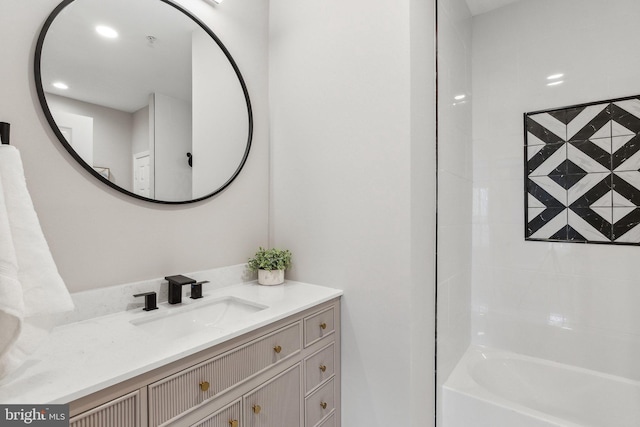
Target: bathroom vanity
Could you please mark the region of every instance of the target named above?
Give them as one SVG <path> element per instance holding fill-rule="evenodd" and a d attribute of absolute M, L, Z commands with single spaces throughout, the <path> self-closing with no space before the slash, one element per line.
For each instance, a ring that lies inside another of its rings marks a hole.
<path fill-rule="evenodd" d="M 70 402 L 71 426 L 158 426 L 163 425 L 196 426 L 309 426 L 337 426 L 336 405 L 339 400 L 339 302 L 332 301 L 221 344 L 83 398 Z"/>
<path fill-rule="evenodd" d="M 340 425 L 340 290 L 287 281 L 282 287 L 263 287 L 250 282 L 205 292 L 203 299 L 186 301 L 179 308 L 163 303 L 154 311 L 130 310 L 63 326 L 54 330 L 44 349 L 38 352 L 19 376 L 0 388 L 0 401 L 4 403 L 69 403 L 72 427 L 108 426 L 193 426 L 332 427 Z M 195 330 L 184 329 L 183 325 L 191 325 Z"/>

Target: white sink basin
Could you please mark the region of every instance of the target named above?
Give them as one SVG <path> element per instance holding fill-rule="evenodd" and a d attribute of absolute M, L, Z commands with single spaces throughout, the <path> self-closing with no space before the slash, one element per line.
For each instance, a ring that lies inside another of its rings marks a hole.
<path fill-rule="evenodd" d="M 129 321 L 134 325 L 152 333 L 157 333 L 167 337 L 179 337 L 205 331 L 210 332 L 222 332 L 225 326 L 232 325 L 246 319 L 249 315 L 268 308 L 268 306 L 229 296 L 208 301 L 199 300 L 186 305 L 171 306 L 167 308 L 162 306 L 157 312 Z"/>

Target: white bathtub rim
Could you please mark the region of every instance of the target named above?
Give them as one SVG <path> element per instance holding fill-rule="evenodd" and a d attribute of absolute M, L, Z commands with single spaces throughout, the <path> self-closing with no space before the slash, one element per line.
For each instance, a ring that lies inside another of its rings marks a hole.
<path fill-rule="evenodd" d="M 584 427 L 583 425 L 559 418 L 531 408 L 504 398 L 488 391 L 483 388 L 482 391 L 485 393 L 480 393 L 476 390 L 470 391 L 465 391 L 444 385 L 443 387 L 447 392 L 460 394 L 483 402 L 484 403 L 500 407 L 502 410 L 521 413 L 527 416 L 554 426 L 561 427 Z"/>
<path fill-rule="evenodd" d="M 578 424 L 567 420 L 556 417 L 509 400 L 483 389 L 486 394 L 481 395 L 475 391 L 464 391 L 459 389 L 455 389 L 445 385 L 443 387 L 447 392 L 460 394 L 471 398 L 479 400 L 485 403 L 499 407 L 504 410 L 521 413 L 527 416 L 554 426 L 561 427 L 585 427 L 581 424 Z"/>
<path fill-rule="evenodd" d="M 540 363 L 561 369 L 597 377 L 638 387 L 640 387 L 640 381 L 635 380 L 620 376 L 577 366 L 562 363 L 547 359 L 543 359 L 535 357 L 480 345 L 472 345 L 466 350 L 465 357 L 469 356 L 467 363 L 470 358 L 477 359 L 470 362 L 474 363 L 478 363 L 477 357 L 487 356 L 485 358 L 522 360 L 535 363 Z M 469 374 L 472 367 L 469 363 L 466 364 L 468 370 L 467 373 Z"/>
<path fill-rule="evenodd" d="M 640 382 L 626 378 L 548 360 L 520 354 L 505 350 L 478 345 L 471 345 L 467 350 L 443 385 L 444 392 L 459 393 L 477 399 L 485 403 L 495 405 L 505 410 L 521 412 L 533 418 L 562 427 L 584 427 L 584 425 L 537 410 L 494 393 L 475 381 L 471 373 L 474 365 L 480 362 L 479 358 L 514 359 L 545 364 L 560 369 L 565 369 L 587 375 L 595 376 L 605 379 L 640 387 Z"/>
<path fill-rule="evenodd" d="M 470 363 L 477 363 L 476 359 L 483 355 L 491 354 L 497 357 L 498 354 L 510 357 L 516 357 L 518 354 L 483 346 L 475 345 L 471 345 L 460 360 L 443 386 L 443 389 L 452 393 L 458 393 L 471 398 L 477 399 L 485 403 L 497 406 L 505 410 L 519 412 L 536 419 L 561 427 L 584 427 L 577 424 L 568 422 L 564 420 L 531 408 L 510 400 L 491 392 L 474 380 L 469 372 L 470 368 Z"/>

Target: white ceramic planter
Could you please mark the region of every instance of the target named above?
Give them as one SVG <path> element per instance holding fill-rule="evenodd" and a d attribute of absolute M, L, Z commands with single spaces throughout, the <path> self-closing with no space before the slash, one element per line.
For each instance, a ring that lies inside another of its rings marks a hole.
<path fill-rule="evenodd" d="M 284 283 L 284 270 L 271 270 L 273 271 L 258 269 L 258 283 L 261 285 L 268 285 L 266 286 L 278 285 Z"/>

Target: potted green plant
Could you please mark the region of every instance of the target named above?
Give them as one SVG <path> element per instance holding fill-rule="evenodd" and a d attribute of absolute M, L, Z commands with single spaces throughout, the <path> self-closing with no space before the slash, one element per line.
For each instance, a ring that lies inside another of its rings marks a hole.
<path fill-rule="evenodd" d="M 262 285 L 276 285 L 284 283 L 284 271 L 290 267 L 292 254 L 289 250 L 273 248 L 267 249 L 260 247 L 254 256 L 248 260 L 248 266 L 250 270 L 258 272 L 258 283 Z"/>

